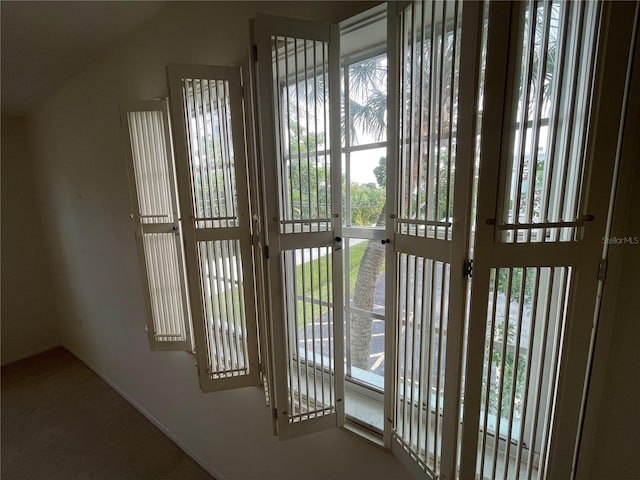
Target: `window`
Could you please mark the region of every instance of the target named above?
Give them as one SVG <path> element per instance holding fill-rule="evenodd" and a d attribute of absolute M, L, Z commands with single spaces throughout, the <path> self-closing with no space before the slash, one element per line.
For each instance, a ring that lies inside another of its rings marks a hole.
<path fill-rule="evenodd" d="M 146 281 L 152 347 L 188 345 L 190 312 L 201 387 L 205 391 L 263 384 L 273 415 L 275 432 L 282 440 L 355 421 L 378 435 L 396 456 L 428 478 L 570 478 L 574 460 L 598 289 L 601 248 L 613 172 L 614 142 L 622 109 L 626 62 L 608 60 L 613 54 L 628 61 L 631 24 L 621 5 L 548 0 L 515 3 L 448 0 L 390 3 L 336 25 L 259 15 L 253 25 L 254 61 L 251 68 L 169 65 L 168 72 L 182 227 L 175 205 L 167 118 L 162 102 L 122 114 L 130 137 L 129 159 L 140 254 Z"/>
<path fill-rule="evenodd" d="M 567 358 L 565 345 L 576 296 L 593 290 L 597 277 L 587 281 L 579 273 L 589 267 L 577 258 L 582 245 L 568 251 L 567 242 L 582 242 L 585 232 L 598 230 L 586 208 L 595 185 L 608 180 L 589 176 L 588 140 L 594 84 L 595 41 L 601 35 L 599 5 L 535 2 L 513 5 L 448 2 L 390 4 L 387 57 L 370 45 L 360 55 L 342 52 L 343 122 L 336 114 L 335 64 L 328 63 L 328 110 L 320 110 L 333 140 L 341 126 L 342 159 L 337 163 L 335 142 L 309 143 L 309 118 L 316 119 L 308 78 L 316 79 L 315 33 L 308 23 L 282 19 L 256 22 L 260 92 L 261 120 L 265 182 L 279 189 L 267 211 L 272 297 L 271 317 L 275 349 L 282 362 L 274 366 L 276 390 L 284 392 L 275 403 L 282 433 L 295 423 L 303 433 L 343 422 L 345 413 L 375 428 L 375 419 L 349 407 L 349 393 L 357 391 L 375 403 L 376 393 L 383 396 L 384 412 L 382 427 L 386 446 L 433 478 L 507 475 L 528 470 L 541 477 L 566 467 L 572 459 L 552 462 L 553 438 L 561 432 L 556 411 L 571 394 L 560 395 L 561 372 L 570 368 L 584 379 L 588 348 Z M 328 217 L 321 217 L 297 192 L 315 192 L 312 160 L 327 160 Z M 306 271 L 314 272 L 318 258 L 325 259 L 327 277 L 314 279 L 327 285 L 327 329 L 316 330 L 316 299 Z M 384 261 L 370 271 L 369 289 L 358 296 L 357 273 L 368 250 L 384 241 Z M 387 124 L 386 135 L 364 127 L 363 119 L 384 101 L 383 82 L 387 81 L 387 108 L 376 111 Z M 327 334 L 328 367 L 309 346 L 318 344 L 309 332 Z M 577 425 L 579 406 L 562 416 L 566 432 Z M 478 138 L 481 156 L 477 190 L 473 180 Z M 374 333 L 384 338 L 384 352 L 370 350 Z M 385 203 L 374 198 L 384 171 Z M 336 396 L 320 400 L 310 387 L 327 390 Z M 367 89 L 357 83 L 361 71 L 370 80 Z M 384 287 L 370 288 L 384 271 Z M 385 324 L 384 332 L 373 331 L 374 321 Z M 384 315 L 375 302 L 376 296 L 384 302 Z M 579 334 L 588 339 L 591 329 L 585 326 Z M 383 384 L 375 373 L 384 364 Z M 322 371 L 322 380 L 306 380 Z M 370 357 L 383 352 L 383 363 Z M 301 148 L 301 136 L 312 148 Z M 343 192 L 336 193 L 339 178 Z"/>
<path fill-rule="evenodd" d="M 344 251 L 345 391 L 345 406 L 346 418 L 364 427 L 380 433 L 384 430 L 383 402 L 385 358 L 385 254 L 386 228 L 387 84 L 386 29 L 386 9 L 376 8 L 341 23 L 342 97 L 341 129 L 342 133 L 342 195 Z"/>

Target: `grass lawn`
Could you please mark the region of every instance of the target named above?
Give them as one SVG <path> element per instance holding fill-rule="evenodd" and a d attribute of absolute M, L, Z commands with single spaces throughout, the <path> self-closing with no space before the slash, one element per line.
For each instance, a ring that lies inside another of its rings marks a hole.
<path fill-rule="evenodd" d="M 312 320 L 328 312 L 329 306 L 314 304 L 311 299 L 318 301 L 320 297 L 325 301 L 329 300 L 330 280 L 326 270 L 331 267 L 329 258 L 325 256 L 296 266 L 295 274 L 296 282 L 296 296 L 300 296 L 306 291 L 305 300 L 297 300 L 297 326 L 302 327 L 306 319 L 308 325 Z M 348 271 L 350 289 L 349 296 L 353 294 L 360 264 L 369 242 L 365 241 L 349 247 L 349 266 L 345 265 Z"/>
<path fill-rule="evenodd" d="M 331 267 L 330 256 L 324 256 L 295 266 L 295 293 L 297 297 L 302 297 L 304 292 L 305 300 L 297 299 L 297 322 L 299 329 L 306 323 L 310 325 L 312 320 L 326 314 L 329 310 L 328 305 L 322 305 L 312 302 L 312 298 L 316 302 L 321 298 L 323 302 L 328 302 L 331 285 L 331 280 L 327 272 Z M 240 311 L 240 293 L 236 287 L 213 294 L 206 305 L 210 318 L 221 318 L 223 322 L 232 318 L 231 313 L 234 308 L 238 318 Z M 361 261 L 369 241 L 365 241 L 348 247 L 349 257 L 348 274 L 350 291 L 349 297 L 353 294 Z"/>

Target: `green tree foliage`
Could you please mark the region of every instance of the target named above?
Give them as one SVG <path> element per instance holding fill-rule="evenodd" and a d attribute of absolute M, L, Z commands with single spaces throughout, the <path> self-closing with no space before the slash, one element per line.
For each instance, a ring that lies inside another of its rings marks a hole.
<path fill-rule="evenodd" d="M 386 203 L 386 192 L 385 188 L 386 172 L 386 158 L 381 156 L 378 166 L 373 170 L 376 177 L 376 183 L 351 183 L 349 192 L 350 194 L 351 225 L 355 226 L 370 227 L 376 224 L 383 209 Z M 345 219 L 346 217 L 346 212 L 342 212 Z"/>
<path fill-rule="evenodd" d="M 537 279 L 536 274 L 536 268 L 531 268 L 498 269 L 496 273 L 492 273 L 491 283 L 495 282 L 495 275 L 498 274 L 498 287 L 494 294 L 494 300 L 497 304 L 496 325 L 487 330 L 487 336 L 485 346 L 485 358 L 490 359 L 491 364 L 486 366 L 492 370 L 490 385 L 487 385 L 486 376 L 483 380 L 483 399 L 487 392 L 488 387 L 489 412 L 497 415 L 499 409 L 501 418 L 508 418 L 513 400 L 514 412 L 514 418 L 521 417 L 525 382 L 525 373 L 531 352 L 526 352 L 522 346 L 518 347 L 518 341 L 522 342 L 523 333 L 534 335 L 531 331 L 523 332 L 522 327 L 520 333 L 516 323 L 508 318 L 503 318 L 506 313 L 506 307 L 508 302 L 510 316 L 514 311 L 518 311 L 521 305 L 525 316 L 533 310 L 533 295 Z M 502 386 L 502 399 L 499 406 L 500 383 Z M 493 346 L 491 353 L 489 349 L 492 342 Z M 506 348 L 502 348 L 505 342 L 506 333 Z"/>
<path fill-rule="evenodd" d="M 320 133 L 309 132 L 296 122 L 291 121 L 289 128 L 289 159 L 287 163 L 289 183 L 287 191 L 290 197 L 289 202 L 293 212 L 292 218 L 296 220 L 314 218 L 326 218 L 331 214 L 327 210 L 330 206 L 330 168 L 324 158 L 316 158 L 316 153 L 319 145 L 323 145 L 325 141 L 324 134 Z"/>
<path fill-rule="evenodd" d="M 369 227 L 376 224 L 380 213 L 385 204 L 385 191 L 372 183 L 361 184 L 355 183 L 350 187 L 351 203 L 351 221 L 353 226 L 365 226 Z"/>
<path fill-rule="evenodd" d="M 374 168 L 374 174 L 376 178 L 378 185 L 382 188 L 386 188 L 386 157 L 381 157 L 378 166 Z"/>

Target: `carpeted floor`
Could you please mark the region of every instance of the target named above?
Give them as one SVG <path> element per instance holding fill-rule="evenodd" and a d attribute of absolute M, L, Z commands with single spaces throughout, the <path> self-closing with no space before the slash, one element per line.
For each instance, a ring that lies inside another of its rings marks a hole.
<path fill-rule="evenodd" d="M 1 373 L 1 475 L 3 480 L 61 479 L 68 480 L 179 480 L 211 480 L 212 477 L 136 410 L 83 364 L 66 350 L 59 348 L 4 367 Z"/>

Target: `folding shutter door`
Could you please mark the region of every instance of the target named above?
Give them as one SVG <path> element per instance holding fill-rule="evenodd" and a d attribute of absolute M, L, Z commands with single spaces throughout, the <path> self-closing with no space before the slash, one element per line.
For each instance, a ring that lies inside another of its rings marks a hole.
<path fill-rule="evenodd" d="M 260 384 L 251 237 L 251 226 L 243 116 L 243 100 L 240 68 L 234 67 L 168 65 L 168 75 L 176 153 L 176 166 L 181 204 L 184 217 L 183 224 L 192 316 L 200 381 L 202 391 L 212 391 Z"/>
<path fill-rule="evenodd" d="M 629 48 L 629 41 L 634 8 L 614 3 L 540 1 L 490 4 L 476 242 L 464 396 L 464 423 L 460 478 L 571 478 L 599 282 L 598 271 L 607 216 Z"/>
<path fill-rule="evenodd" d="M 267 264 L 271 294 L 270 315 L 274 374 L 276 426 L 279 438 L 286 438 L 342 424 L 344 415 L 343 394 L 344 357 L 343 353 L 340 156 L 339 51 L 337 26 L 258 15 L 254 23 L 257 53 L 260 115 L 260 136 L 262 172 L 268 190 L 266 207 L 268 255 Z"/>
<path fill-rule="evenodd" d="M 468 249 L 471 182 L 475 151 L 475 112 L 480 53 L 479 42 L 481 11 L 479 3 L 446 2 L 413 2 L 398 12 L 392 4 L 389 13 L 389 70 L 397 75 L 389 78 L 390 116 L 388 182 L 395 185 L 395 193 L 390 193 L 388 204 L 392 206 L 389 227 L 391 241 L 387 255 L 388 301 L 394 298 L 387 327 L 387 356 L 396 360 L 387 377 L 386 392 L 392 397 L 386 408 L 392 434 L 391 449 L 402 459 L 413 465 L 417 464 L 431 478 L 454 478 L 459 416 L 459 400 L 464 312 L 467 284 L 464 274 L 464 265 Z"/>
<path fill-rule="evenodd" d="M 149 342 L 152 350 L 191 350 L 190 318 L 184 274 L 184 262 L 178 214 L 173 160 L 166 101 L 158 100 L 137 102 L 124 105 L 121 109 L 121 119 L 127 142 L 126 155 L 137 246 L 144 288 Z"/>

